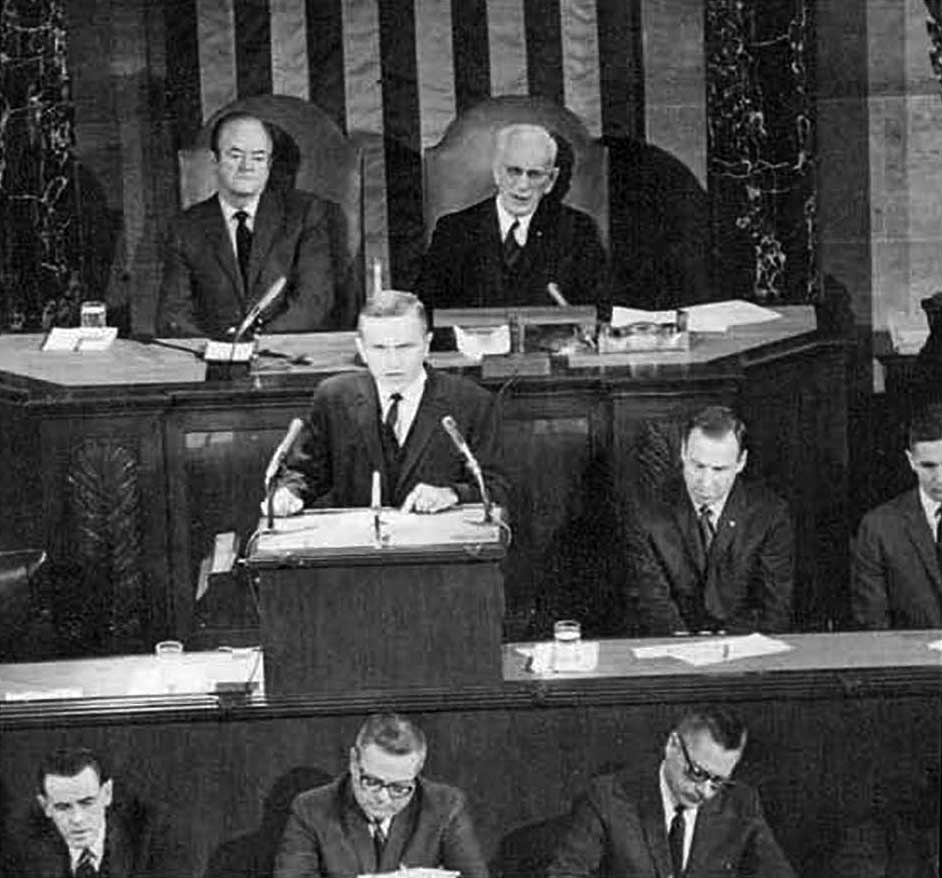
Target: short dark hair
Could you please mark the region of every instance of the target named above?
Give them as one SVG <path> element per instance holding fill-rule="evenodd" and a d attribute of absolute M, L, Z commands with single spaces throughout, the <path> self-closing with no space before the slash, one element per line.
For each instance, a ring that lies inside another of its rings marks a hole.
<path fill-rule="evenodd" d="M 250 113 L 242 111 L 235 111 L 223 114 L 213 125 L 211 130 L 210 143 L 213 152 L 217 159 L 219 158 L 219 141 L 223 128 L 231 122 L 251 120 L 260 123 L 267 134 L 272 150 L 274 149 L 275 138 L 272 126 L 264 120 Z"/>
<path fill-rule="evenodd" d="M 45 795 L 44 781 L 48 776 L 73 777 L 79 774 L 87 767 L 91 767 L 97 775 L 100 783 L 104 783 L 109 777 L 103 762 L 92 750 L 85 748 L 60 748 L 47 753 L 40 762 L 37 768 L 36 778 L 39 791 Z"/>
<path fill-rule="evenodd" d="M 424 760 L 427 748 L 425 735 L 419 727 L 406 718 L 394 713 L 372 714 L 362 725 L 357 735 L 355 745 L 359 752 L 369 745 L 375 745 L 385 752 L 395 755 L 419 754 Z"/>
<path fill-rule="evenodd" d="M 414 313 L 424 327 L 427 327 L 427 318 L 424 305 L 418 297 L 409 292 L 394 290 L 383 290 L 370 297 L 361 308 L 358 320 L 358 331 L 363 318 L 391 318 L 404 316 Z"/>
<path fill-rule="evenodd" d="M 712 405 L 695 412 L 688 420 L 684 430 L 683 439 L 686 444 L 694 428 L 698 429 L 710 438 L 721 438 L 732 433 L 736 440 L 741 454 L 746 449 L 747 433 L 746 425 L 730 407 L 721 405 Z"/>
<path fill-rule="evenodd" d="M 693 732 L 705 730 L 709 733 L 713 740 L 726 750 L 740 750 L 745 746 L 747 735 L 747 729 L 738 715 L 728 708 L 711 706 L 701 709 L 690 711 L 683 716 L 675 728 L 677 732 Z"/>
<path fill-rule="evenodd" d="M 908 447 L 912 451 L 916 443 L 938 441 L 942 440 L 942 403 L 928 403 L 916 412 L 911 419 L 908 434 Z"/>

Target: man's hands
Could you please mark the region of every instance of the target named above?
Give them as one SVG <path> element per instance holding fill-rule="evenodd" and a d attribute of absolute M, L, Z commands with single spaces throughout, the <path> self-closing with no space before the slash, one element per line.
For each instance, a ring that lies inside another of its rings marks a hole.
<path fill-rule="evenodd" d="M 414 487 L 405 500 L 401 507 L 401 512 L 432 513 L 441 512 L 458 504 L 459 500 L 458 495 L 452 487 L 438 487 L 420 483 Z"/>
<path fill-rule="evenodd" d="M 278 487 L 274 492 L 272 499 L 272 510 L 275 517 L 286 517 L 302 511 L 304 504 L 301 498 L 285 487 Z M 261 510 L 264 515 L 268 514 L 267 503 L 263 500 L 261 503 Z"/>

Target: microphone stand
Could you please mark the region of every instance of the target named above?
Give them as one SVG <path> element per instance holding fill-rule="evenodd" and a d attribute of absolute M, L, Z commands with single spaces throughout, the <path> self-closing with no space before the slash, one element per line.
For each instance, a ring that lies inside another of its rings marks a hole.
<path fill-rule="evenodd" d="M 483 523 L 493 523 L 492 505 L 489 492 L 487 489 L 481 468 L 475 457 L 465 462 L 476 481 L 481 495 L 484 515 Z"/>

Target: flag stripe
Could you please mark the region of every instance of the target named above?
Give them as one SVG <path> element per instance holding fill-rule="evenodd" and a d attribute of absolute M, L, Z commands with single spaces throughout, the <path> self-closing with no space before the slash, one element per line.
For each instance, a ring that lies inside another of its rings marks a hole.
<path fill-rule="evenodd" d="M 345 43 L 343 33 L 343 0 L 306 0 L 307 43 L 309 58 L 309 99 L 328 114 L 343 130 L 347 130 L 347 106 L 345 90 L 345 72 L 344 59 Z M 300 2 L 300 0 L 286 0 L 286 2 Z"/>
<path fill-rule="evenodd" d="M 172 0 L 166 7 L 165 23 L 167 87 L 167 111 L 172 122 L 174 151 L 190 146 L 194 141 L 202 123 L 200 84 L 200 57 L 198 35 L 196 0 Z"/>
<path fill-rule="evenodd" d="M 421 132 L 420 141 L 422 150 L 436 143 L 455 114 L 455 79 L 452 43 L 453 28 L 450 3 L 442 0 L 415 0 L 415 34 L 418 98 Z"/>
<path fill-rule="evenodd" d="M 388 280 L 389 251 L 387 238 L 388 218 L 386 196 L 386 175 L 383 148 L 383 95 L 380 83 L 381 78 L 378 13 L 375 0 L 361 0 L 355 3 L 341 3 L 344 74 L 347 130 L 364 151 L 363 170 L 364 209 L 363 222 L 364 248 L 367 264 L 371 265 L 375 258 L 381 261 Z"/>
<path fill-rule="evenodd" d="M 379 5 L 379 20 L 383 99 L 383 123 L 386 159 L 387 213 L 396 220 L 388 226 L 390 257 L 390 281 L 394 287 L 407 286 L 414 273 L 415 249 L 422 244 L 422 178 L 419 100 L 417 76 L 415 10 L 413 0 L 383 0 Z"/>
<path fill-rule="evenodd" d="M 487 18 L 491 89 L 491 96 L 528 94 L 527 49 L 527 38 L 524 9 L 524 0 L 487 0 Z"/>
<path fill-rule="evenodd" d="M 561 105 L 565 103 L 560 14 L 560 0 L 526 0 L 525 9 L 526 43 L 529 94 L 549 99 Z"/>
<path fill-rule="evenodd" d="M 272 93 L 292 96 L 307 100 L 309 96 L 309 76 L 306 9 L 304 4 L 295 0 L 270 0 L 271 16 L 271 71 Z"/>
<path fill-rule="evenodd" d="M 599 62 L 598 27 L 595 0 L 565 0 L 561 5 L 561 46 L 566 106 L 582 119 L 591 136 L 598 137 L 602 132 Z"/>
<path fill-rule="evenodd" d="M 460 113 L 491 95 L 491 77 L 488 47 L 488 14 L 486 0 L 451 0 L 452 33 L 451 38 L 453 58 L 456 114 Z"/>
<path fill-rule="evenodd" d="M 272 93 L 271 35 L 271 21 L 268 0 L 234 0 L 235 46 L 238 97 L 247 97 Z"/>
<path fill-rule="evenodd" d="M 198 26 L 202 119 L 206 120 L 216 111 L 237 97 L 236 79 L 235 34 L 234 12 L 231 0 L 197 0 L 197 18 Z"/>
<path fill-rule="evenodd" d="M 603 135 L 610 137 L 643 139 L 645 135 L 643 49 L 640 8 L 639 2 L 626 3 L 621 0 L 599 0 L 597 8 L 600 67 L 600 94 Z"/>

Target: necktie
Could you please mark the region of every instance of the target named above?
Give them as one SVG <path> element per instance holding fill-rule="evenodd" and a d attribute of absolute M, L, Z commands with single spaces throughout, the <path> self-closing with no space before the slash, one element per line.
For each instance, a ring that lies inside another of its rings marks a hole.
<path fill-rule="evenodd" d="M 376 868 L 379 871 L 386 840 L 386 836 L 379 821 L 372 822 L 372 830 Z"/>
<path fill-rule="evenodd" d="M 237 222 L 235 235 L 237 260 L 246 290 L 248 292 L 248 274 L 253 234 L 247 225 L 248 213 L 243 210 L 238 210 L 233 215 Z"/>
<path fill-rule="evenodd" d="M 399 409 L 399 405 L 402 399 L 402 395 L 397 392 L 390 395 L 391 402 L 384 421 L 384 425 L 398 446 L 399 441 L 396 429 L 398 423 Z"/>
<path fill-rule="evenodd" d="M 708 505 L 704 504 L 699 510 L 698 524 L 705 554 L 709 554 L 710 549 L 715 535 L 715 529 L 712 517 L 712 511 Z"/>
<path fill-rule="evenodd" d="M 516 231 L 519 226 L 519 220 L 515 219 L 509 229 L 503 243 L 503 256 L 504 262 L 507 268 L 512 269 L 518 261 L 522 250 L 516 236 Z"/>
<path fill-rule="evenodd" d="M 97 873 L 94 864 L 94 855 L 90 849 L 85 848 L 82 852 L 77 863 L 74 874 L 75 878 L 96 878 Z"/>
<path fill-rule="evenodd" d="M 673 878 L 679 878 L 683 873 L 683 859 L 685 824 L 683 805 L 677 805 L 669 828 L 668 839 L 671 861 Z"/>

